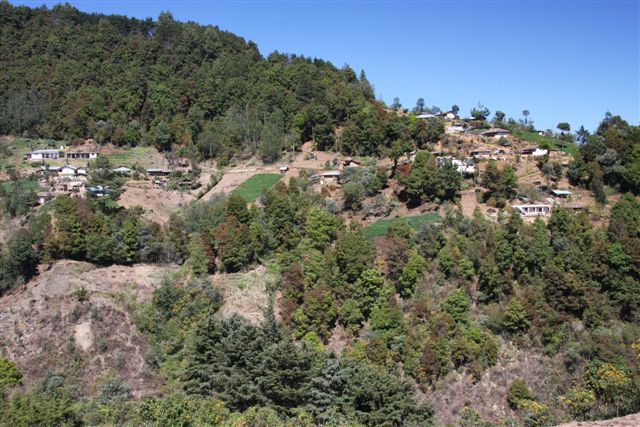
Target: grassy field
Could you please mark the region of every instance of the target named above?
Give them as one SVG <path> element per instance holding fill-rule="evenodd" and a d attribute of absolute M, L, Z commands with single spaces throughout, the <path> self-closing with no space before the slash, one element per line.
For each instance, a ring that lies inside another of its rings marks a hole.
<path fill-rule="evenodd" d="M 28 165 L 28 162 L 22 162 L 25 155 L 34 149 L 41 148 L 57 148 L 61 143 L 51 140 L 19 139 L 13 140 L 4 140 L 0 143 L 5 147 L 0 155 L 0 170 L 10 165 L 21 167 Z"/>
<path fill-rule="evenodd" d="M 573 155 L 577 152 L 578 148 L 577 144 L 571 143 L 566 143 L 556 138 L 544 135 L 537 134 L 539 133 L 520 130 L 514 130 L 513 135 L 525 141 L 533 143 L 537 145 L 546 145 L 554 148 L 567 154 Z"/>
<path fill-rule="evenodd" d="M 437 222 L 440 218 L 438 213 L 434 212 L 423 215 L 403 217 L 398 217 L 391 219 L 382 219 L 361 229 L 365 237 L 377 237 L 386 235 L 387 230 L 390 225 L 401 221 L 405 221 L 414 229 L 419 229 L 424 223 Z"/>
<path fill-rule="evenodd" d="M 137 146 L 127 149 L 117 148 L 108 153 L 107 156 L 114 167 L 123 166 L 130 167 L 137 163 L 146 168 L 155 167 L 165 167 L 166 160 L 164 158 L 156 149 L 152 147 Z"/>
<path fill-rule="evenodd" d="M 265 174 L 258 174 L 254 175 L 239 185 L 236 189 L 232 191 L 232 194 L 241 196 L 248 202 L 254 201 L 260 194 L 264 188 L 269 188 L 275 184 L 281 178 L 281 174 L 271 174 L 267 173 Z"/>

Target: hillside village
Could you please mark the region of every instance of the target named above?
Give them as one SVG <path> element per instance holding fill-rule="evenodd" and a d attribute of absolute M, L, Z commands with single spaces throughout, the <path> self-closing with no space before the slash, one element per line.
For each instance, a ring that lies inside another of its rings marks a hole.
<path fill-rule="evenodd" d="M 541 148 L 533 143 L 514 137 L 508 130 L 497 128 L 478 130 L 468 127 L 470 119 L 462 120 L 450 112 L 445 115 L 445 136 L 431 151 L 439 166 L 449 162 L 456 168 L 464 182 L 460 194 L 459 202 L 464 214 L 471 216 L 477 207 L 490 220 L 496 221 L 499 207 L 482 201 L 482 194 L 488 190 L 481 185 L 488 161 L 494 161 L 500 168 L 510 164 L 516 171 L 518 182 L 517 193 L 501 209 L 513 208 L 527 220 L 538 217 L 547 218 L 554 207 L 561 206 L 573 210 L 587 210 L 595 222 L 606 217 L 603 206 L 598 206 L 589 191 L 571 185 L 566 177 L 566 169 L 574 157 L 554 147 Z M 340 189 L 343 171 L 361 167 L 364 162 L 376 169 L 383 168 L 388 176 L 393 171 L 393 160 L 388 158 L 371 159 L 348 156 L 334 152 L 317 150 L 313 141 L 309 141 L 296 153 L 288 153 L 281 163 L 264 164 L 258 159 L 246 160 L 234 166 L 219 168 L 211 161 L 196 165 L 198 176 L 192 176 L 193 167 L 188 159 L 168 159 L 149 148 L 150 156 L 125 162 L 111 161 L 112 172 L 125 180 L 123 185 L 127 208 L 135 202 L 126 197 L 128 191 L 135 193 L 137 189 L 145 190 L 167 201 L 170 206 L 161 213 L 163 221 L 167 221 L 172 209 L 176 210 L 186 201 L 208 197 L 219 192 L 228 194 L 253 175 L 265 173 L 280 174 L 285 183 L 292 177 L 306 176 L 311 179 L 317 191 L 328 191 L 335 202 L 342 203 Z M 39 178 L 38 204 L 63 194 L 78 197 L 85 197 L 87 192 L 100 197 L 109 191 L 101 186 L 87 185 L 87 170 L 89 162 L 101 155 L 102 147 L 89 140 L 76 146 L 51 149 L 34 140 L 15 154 L 13 164 L 23 175 L 36 174 Z M 409 173 L 416 151 L 407 151 L 397 160 L 398 176 L 390 177 L 389 189 L 384 193 L 388 205 L 402 196 L 403 187 L 397 178 Z M 425 210 L 424 206 L 409 208 L 397 202 L 396 207 L 386 212 L 378 212 L 360 218 L 365 224 L 375 220 L 418 215 Z M 559 170 L 546 176 L 540 166 L 550 162 L 557 164 Z M 416 115 L 418 120 L 438 120 L 439 116 L 428 114 Z M 212 175 L 221 181 L 221 185 L 212 185 Z M 111 149 L 107 147 L 102 156 L 108 158 Z M 364 199 L 363 204 L 375 203 L 373 199 Z M 154 158 L 154 163 L 149 163 L 149 157 Z"/>
<path fill-rule="evenodd" d="M 527 108 L 513 117 L 479 104 L 471 109 L 428 107 L 421 97 L 412 109 L 379 100 L 366 74 L 319 59 L 275 51 L 265 56 L 254 43 L 210 25 L 177 21 L 166 11 L 155 20 L 82 12 L 69 5 L 31 8 L 0 2 L 0 287 L 0 426 L 63 425 L 185 426 L 536 427 L 611 420 L 612 425 L 634 425 L 640 412 L 640 127 L 609 111 L 588 129 L 558 119 L 555 129 L 540 129 Z"/>

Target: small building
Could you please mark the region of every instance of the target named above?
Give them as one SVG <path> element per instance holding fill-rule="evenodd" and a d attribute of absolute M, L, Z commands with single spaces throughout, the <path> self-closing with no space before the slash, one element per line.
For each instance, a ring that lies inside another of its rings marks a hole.
<path fill-rule="evenodd" d="M 531 155 L 539 149 L 536 147 L 529 147 L 527 148 L 521 149 L 517 151 L 518 154 L 525 155 Z"/>
<path fill-rule="evenodd" d="M 348 167 L 359 167 L 361 164 L 361 162 L 357 160 L 355 160 L 351 158 L 348 158 L 344 160 L 343 165 L 345 168 Z"/>
<path fill-rule="evenodd" d="M 475 150 L 470 153 L 472 157 L 477 158 L 489 158 L 491 155 L 491 150 L 484 150 L 480 149 L 482 150 Z"/>
<path fill-rule="evenodd" d="M 532 157 L 542 157 L 548 155 L 548 151 L 549 152 L 547 149 L 543 149 L 537 148 L 531 153 Z"/>
<path fill-rule="evenodd" d="M 129 168 L 125 167 L 122 166 L 114 169 L 113 168 L 113 172 L 120 175 L 128 175 L 133 171 Z"/>
<path fill-rule="evenodd" d="M 61 175 L 76 175 L 79 169 L 75 167 L 70 165 L 66 165 L 62 167 L 61 167 L 58 172 Z M 86 170 L 85 173 L 86 175 Z"/>
<path fill-rule="evenodd" d="M 510 132 L 507 130 L 499 128 L 491 128 L 489 129 L 484 131 L 479 134 L 484 137 L 488 137 L 498 139 L 502 137 L 505 137 L 510 136 Z"/>
<path fill-rule="evenodd" d="M 150 168 L 146 170 L 147 175 L 155 177 L 162 176 L 167 176 L 171 174 L 171 172 L 172 171 L 159 168 Z"/>
<path fill-rule="evenodd" d="M 55 159 L 62 157 L 62 152 L 58 149 L 38 149 L 40 150 L 35 150 L 29 153 L 29 159 L 32 160 Z"/>
<path fill-rule="evenodd" d="M 103 186 L 98 185 L 98 186 L 87 187 L 86 190 L 88 192 L 92 194 L 100 196 L 106 193 L 106 191 Z"/>
<path fill-rule="evenodd" d="M 541 204 L 527 204 L 525 205 L 515 205 L 511 206 L 522 216 L 529 217 L 542 216 L 550 214 L 552 207 L 551 205 Z"/>
<path fill-rule="evenodd" d="M 68 159 L 93 159 L 97 158 L 99 154 L 99 150 L 96 148 L 79 148 L 77 149 L 73 149 L 65 151 L 65 157 Z"/>
<path fill-rule="evenodd" d="M 279 168 L 279 172 L 282 174 L 286 173 L 289 169 L 290 168 L 286 165 L 281 165 Z"/>
<path fill-rule="evenodd" d="M 576 211 L 582 210 L 586 207 L 584 203 L 576 201 L 572 202 L 569 202 L 564 205 L 565 208 Z"/>
<path fill-rule="evenodd" d="M 445 120 L 450 121 L 455 120 L 457 117 L 455 113 L 451 111 L 447 112 L 444 115 Z"/>
<path fill-rule="evenodd" d="M 572 193 L 571 191 L 564 189 L 554 189 L 550 191 L 555 197 L 564 198 L 568 198 Z"/>
<path fill-rule="evenodd" d="M 341 172 L 339 171 L 327 171 L 311 176 L 312 181 L 317 181 L 319 180 L 321 184 L 325 184 L 327 182 L 333 181 L 339 183 L 340 181 L 341 176 Z"/>
<path fill-rule="evenodd" d="M 437 116 L 433 114 L 427 113 L 423 113 L 416 116 L 417 119 L 433 119 L 437 118 Z"/>
<path fill-rule="evenodd" d="M 38 192 L 37 195 L 38 204 L 41 205 L 42 205 L 53 198 L 52 197 L 51 193 L 47 192 Z"/>
<path fill-rule="evenodd" d="M 61 169 L 61 167 L 57 166 L 49 165 L 46 170 L 49 172 L 54 173 L 59 173 Z"/>
<path fill-rule="evenodd" d="M 469 158 L 463 160 L 454 158 L 449 156 L 436 157 L 436 164 L 441 167 L 448 163 L 452 164 L 460 174 L 464 175 L 471 176 L 475 174 L 475 168 L 473 164 L 473 159 Z"/>
<path fill-rule="evenodd" d="M 460 125 L 454 125 L 446 128 L 445 131 L 446 134 L 460 134 L 465 132 L 464 126 Z"/>
<path fill-rule="evenodd" d="M 84 184 L 82 181 L 74 180 L 75 181 L 70 181 L 66 182 L 67 190 L 75 192 L 79 192 L 84 186 Z"/>

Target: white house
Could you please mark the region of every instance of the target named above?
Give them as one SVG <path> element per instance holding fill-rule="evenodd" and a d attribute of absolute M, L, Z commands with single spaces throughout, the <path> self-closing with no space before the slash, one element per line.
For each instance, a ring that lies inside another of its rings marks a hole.
<path fill-rule="evenodd" d="M 125 175 L 129 175 L 130 174 L 132 170 L 129 168 L 121 166 L 122 167 L 120 167 L 113 169 L 113 172 L 117 174 Z"/>
<path fill-rule="evenodd" d="M 424 113 L 416 116 L 417 119 L 432 119 L 436 118 L 436 115 L 428 113 Z"/>
<path fill-rule="evenodd" d="M 70 165 L 66 165 L 62 167 L 61 167 L 58 172 L 61 175 L 76 175 L 78 171 L 78 168 L 75 167 Z"/>
<path fill-rule="evenodd" d="M 508 130 L 497 128 L 491 128 L 489 129 L 484 131 L 480 133 L 481 136 L 486 137 L 492 137 L 496 139 L 498 139 L 502 137 L 506 137 L 510 136 L 510 132 Z"/>
<path fill-rule="evenodd" d="M 171 174 L 171 172 L 172 171 L 159 168 L 150 168 L 146 170 L 147 175 L 152 176 L 167 176 Z"/>
<path fill-rule="evenodd" d="M 37 192 L 38 204 L 42 205 L 48 201 L 52 199 L 52 197 L 51 193 L 47 192 L 39 192 L 38 194 Z"/>
<path fill-rule="evenodd" d="M 446 134 L 457 134 L 464 133 L 464 127 L 461 125 L 454 125 L 446 128 L 445 131 Z"/>
<path fill-rule="evenodd" d="M 321 184 L 325 184 L 328 181 L 334 181 L 339 183 L 341 176 L 342 175 L 340 171 L 327 171 L 311 176 L 311 180 L 315 181 L 319 180 Z"/>
<path fill-rule="evenodd" d="M 38 149 L 40 150 L 35 150 L 29 153 L 29 159 L 32 160 L 55 159 L 61 157 L 61 151 L 57 149 Z"/>
<path fill-rule="evenodd" d="M 65 153 L 65 157 L 71 159 L 93 159 L 97 158 L 99 154 L 99 150 L 96 148 L 89 148 L 87 149 L 83 149 L 67 150 Z"/>
<path fill-rule="evenodd" d="M 490 158 L 491 156 L 491 150 L 478 149 L 480 150 L 475 150 L 470 153 L 471 156 L 477 158 Z"/>
<path fill-rule="evenodd" d="M 572 193 L 571 191 L 564 189 L 553 189 L 551 191 L 554 196 L 561 198 L 568 198 Z"/>
<path fill-rule="evenodd" d="M 528 205 L 513 205 L 512 207 L 518 211 L 520 215 L 528 217 L 548 215 L 551 211 L 552 207 L 551 205 L 541 204 L 530 204 Z"/>

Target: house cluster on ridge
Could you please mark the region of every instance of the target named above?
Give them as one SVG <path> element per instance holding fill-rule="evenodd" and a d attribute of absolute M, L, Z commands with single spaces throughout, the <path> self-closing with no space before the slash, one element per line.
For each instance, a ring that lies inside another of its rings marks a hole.
<path fill-rule="evenodd" d="M 33 151 L 28 154 L 28 159 L 31 160 L 59 159 L 59 158 L 70 159 L 84 159 L 88 160 L 97 158 L 100 153 L 100 148 L 92 146 L 86 147 L 74 147 L 67 149 L 62 146 L 56 149 L 38 149 Z"/>

